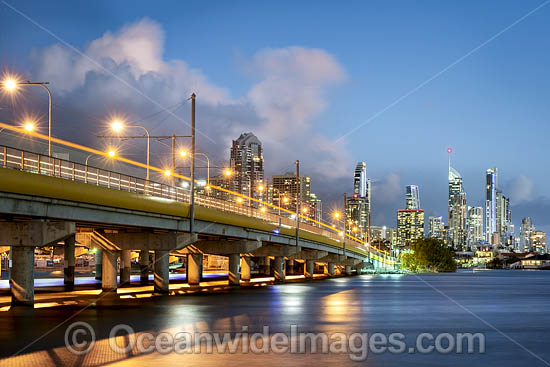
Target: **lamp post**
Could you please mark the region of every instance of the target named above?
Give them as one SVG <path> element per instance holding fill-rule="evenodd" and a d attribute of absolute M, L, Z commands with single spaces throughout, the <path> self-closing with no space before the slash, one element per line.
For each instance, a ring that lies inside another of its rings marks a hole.
<path fill-rule="evenodd" d="M 14 79 L 8 79 L 3 82 L 4 88 L 10 92 L 15 91 L 19 85 L 35 85 L 40 86 L 46 90 L 48 94 L 49 103 L 48 114 L 48 155 L 50 158 L 52 153 L 51 148 L 52 112 L 52 96 L 51 92 L 47 86 L 50 82 L 32 82 L 28 81 L 24 82 L 19 82 Z"/>
<path fill-rule="evenodd" d="M 88 155 L 85 160 L 85 177 L 84 182 L 87 183 L 88 169 L 88 162 L 91 157 L 98 154 L 92 153 Z M 116 151 L 112 150 L 110 150 L 107 152 L 107 156 L 111 158 L 115 157 L 116 155 Z"/>
<path fill-rule="evenodd" d="M 207 186 L 209 186 L 210 180 L 210 168 L 211 168 L 210 164 L 210 160 L 208 156 L 204 153 L 197 152 L 195 153 L 196 157 L 198 155 L 205 157 L 207 162 Z M 181 157 L 186 157 L 188 154 L 188 152 L 184 151 L 180 151 L 179 153 Z M 205 168 L 203 167 L 194 167 L 197 168 Z M 175 170 L 175 166 L 174 169 L 172 170 Z"/>
<path fill-rule="evenodd" d="M 144 130 L 146 134 L 147 138 L 147 151 L 146 166 L 147 164 L 146 171 L 146 181 L 149 181 L 150 153 L 150 136 L 149 132 L 144 126 L 136 125 L 131 125 L 125 126 L 121 121 L 117 120 L 116 120 L 112 122 L 111 127 L 115 132 L 119 132 L 123 130 L 125 128 L 140 128 Z"/>

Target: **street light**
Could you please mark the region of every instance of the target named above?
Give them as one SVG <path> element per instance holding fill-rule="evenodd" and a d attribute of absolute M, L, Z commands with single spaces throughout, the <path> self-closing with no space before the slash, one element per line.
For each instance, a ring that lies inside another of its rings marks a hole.
<path fill-rule="evenodd" d="M 209 157 L 205 153 L 195 152 L 195 156 L 199 155 L 205 157 L 207 161 L 207 185 L 205 186 L 209 186 L 210 184 L 210 161 Z M 191 155 L 186 151 L 183 150 L 179 152 L 179 155 L 183 158 L 185 158 L 187 155 Z"/>
<path fill-rule="evenodd" d="M 85 164 L 85 183 L 87 183 L 88 163 L 89 159 L 93 156 L 98 154 L 92 153 L 86 157 Z M 106 154 L 106 156 L 110 158 L 114 158 L 116 156 L 116 152 L 114 149 L 110 149 Z M 99 177 L 98 178 L 99 180 Z"/>
<path fill-rule="evenodd" d="M 116 132 L 120 132 L 125 128 L 139 128 L 143 129 L 146 133 L 147 139 L 147 159 L 146 176 L 146 180 L 149 181 L 150 152 L 150 135 L 148 131 L 144 126 L 136 125 L 129 125 L 125 126 L 123 122 L 119 120 L 116 120 L 112 121 L 111 126 L 112 130 Z"/>
<path fill-rule="evenodd" d="M 228 177 L 232 175 L 233 173 L 230 169 L 226 169 L 224 172 L 224 175 Z"/>
<path fill-rule="evenodd" d="M 33 122 L 27 121 L 24 125 L 24 129 L 29 132 L 32 132 L 35 128 L 35 124 Z"/>
<path fill-rule="evenodd" d="M 32 82 L 28 81 L 24 82 L 19 82 L 15 79 L 11 78 L 7 78 L 3 83 L 3 87 L 9 92 L 14 92 L 19 85 L 35 85 L 40 86 L 46 90 L 48 94 L 49 101 L 48 116 L 48 155 L 50 158 L 52 153 L 51 148 L 51 142 L 52 108 L 52 96 L 50 90 L 46 85 L 50 82 Z"/>

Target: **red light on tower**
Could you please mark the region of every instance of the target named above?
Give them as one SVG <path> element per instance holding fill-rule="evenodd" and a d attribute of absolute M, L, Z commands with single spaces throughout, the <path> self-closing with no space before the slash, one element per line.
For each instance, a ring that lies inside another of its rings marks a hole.
<path fill-rule="evenodd" d="M 448 154 L 452 153 L 452 149 L 451 148 L 447 148 L 447 153 L 450 153 Z"/>

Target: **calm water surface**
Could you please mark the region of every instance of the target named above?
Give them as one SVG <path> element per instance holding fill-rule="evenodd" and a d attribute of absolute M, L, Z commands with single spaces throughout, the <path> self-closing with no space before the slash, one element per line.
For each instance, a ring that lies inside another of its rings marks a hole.
<path fill-rule="evenodd" d="M 354 277 L 233 290 L 225 293 L 190 295 L 121 301 L 118 306 L 91 307 L 84 310 L 75 308 L 50 308 L 21 311 L 0 312 L 1 365 L 87 365 L 140 366 L 146 364 L 160 366 L 188 365 L 213 366 L 233 365 L 264 366 L 331 366 L 337 365 L 355 366 L 549 366 L 550 357 L 550 271 L 482 271 L 418 276 L 379 275 Z M 369 353 L 365 361 L 353 362 L 347 354 L 237 353 L 168 354 L 131 352 L 126 355 L 116 355 L 109 351 L 107 338 L 112 327 L 120 322 L 129 325 L 138 333 L 160 331 L 240 332 L 247 325 L 249 333 L 262 332 L 263 326 L 269 326 L 271 334 L 280 332 L 290 334 L 290 325 L 296 325 L 299 332 L 391 334 L 395 332 L 405 334 L 407 347 L 414 346 L 416 335 L 426 332 L 433 334 L 467 332 L 485 334 L 486 353 L 465 354 L 449 353 Z M 95 329 L 98 341 L 91 354 L 76 359 L 64 350 L 64 335 L 68 325 L 75 321 L 85 321 Z M 5 359 L 31 343 L 17 358 Z"/>

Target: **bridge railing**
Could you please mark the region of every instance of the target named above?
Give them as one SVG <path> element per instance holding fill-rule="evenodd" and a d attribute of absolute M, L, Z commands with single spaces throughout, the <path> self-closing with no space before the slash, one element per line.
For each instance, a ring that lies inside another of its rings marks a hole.
<path fill-rule="evenodd" d="M 94 185 L 128 192 L 175 200 L 181 202 L 190 203 L 190 192 L 188 188 L 176 187 L 166 184 L 144 179 L 62 159 L 0 145 L 0 163 L 2 167 L 20 170 Z M 286 216 L 282 216 L 270 211 L 268 207 L 257 207 L 245 202 L 239 203 L 235 201 L 221 199 L 210 196 L 208 188 L 203 189 L 204 194 L 198 194 L 194 197 L 196 205 L 248 216 L 268 221 L 279 227 L 296 228 L 296 216 L 292 219 Z M 342 242 L 344 237 L 338 232 L 329 230 L 307 222 L 307 219 L 300 218 L 300 230 L 318 234 Z M 366 251 L 373 252 L 372 248 L 347 238 L 344 243 L 362 248 Z"/>

